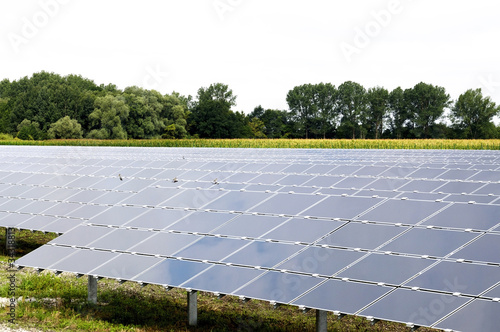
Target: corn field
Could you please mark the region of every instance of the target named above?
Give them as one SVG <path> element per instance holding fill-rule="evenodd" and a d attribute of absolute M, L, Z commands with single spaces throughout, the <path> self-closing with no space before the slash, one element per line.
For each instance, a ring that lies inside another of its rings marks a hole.
<path fill-rule="evenodd" d="M 65 140 L 25 141 L 17 139 L 0 141 L 1 145 L 46 145 L 85 146 L 120 146 L 143 147 L 199 147 L 222 148 L 293 148 L 316 149 L 446 149 L 469 150 L 500 150 L 500 139 L 488 140 L 449 140 L 445 139 L 399 140 L 373 140 L 327 139 L 161 139 L 139 140 L 91 140 L 87 139 Z"/>

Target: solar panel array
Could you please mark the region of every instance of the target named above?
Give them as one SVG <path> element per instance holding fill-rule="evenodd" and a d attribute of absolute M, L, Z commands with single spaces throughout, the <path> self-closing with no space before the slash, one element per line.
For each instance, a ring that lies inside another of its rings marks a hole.
<path fill-rule="evenodd" d="M 1 147 L 0 152 L 0 226 L 65 233 L 17 261 L 17 265 L 152 284 L 230 295 L 335 312 L 416 325 L 464 331 L 495 331 L 500 320 L 500 153 L 491 151 L 344 150 L 107 148 L 61 147 Z"/>

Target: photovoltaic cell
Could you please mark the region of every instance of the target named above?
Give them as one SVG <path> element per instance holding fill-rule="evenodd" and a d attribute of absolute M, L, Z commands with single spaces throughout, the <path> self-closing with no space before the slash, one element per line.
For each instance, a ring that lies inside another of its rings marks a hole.
<path fill-rule="evenodd" d="M 500 303 L 496 302 L 477 299 L 463 308 L 453 315 L 435 326 L 438 328 L 466 331 L 493 331 L 497 330 L 500 323 L 500 315 L 498 314 L 500 310 Z"/>

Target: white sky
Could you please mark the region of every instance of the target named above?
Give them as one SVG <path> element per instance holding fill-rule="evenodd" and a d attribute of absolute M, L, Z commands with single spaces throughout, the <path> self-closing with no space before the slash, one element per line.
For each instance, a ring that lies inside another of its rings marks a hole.
<path fill-rule="evenodd" d="M 195 96 L 200 87 L 220 82 L 228 85 L 237 96 L 236 110 L 248 113 L 260 103 L 264 108 L 287 109 L 286 93 L 295 86 L 308 83 L 329 82 L 337 86 L 348 80 L 356 81 L 367 88 L 379 85 L 391 90 L 397 87 L 410 88 L 420 81 L 444 87 L 454 100 L 469 88 L 483 88 L 483 94 L 491 96 L 495 102 L 500 103 L 500 50 L 499 43 L 500 21 L 500 2 L 492 0 L 279 0 L 64 0 L 1 0 L 0 5 L 0 78 L 15 80 L 43 70 L 63 75 L 78 74 L 102 84 L 113 83 L 122 89 L 133 84 L 165 93 L 174 91 Z"/>

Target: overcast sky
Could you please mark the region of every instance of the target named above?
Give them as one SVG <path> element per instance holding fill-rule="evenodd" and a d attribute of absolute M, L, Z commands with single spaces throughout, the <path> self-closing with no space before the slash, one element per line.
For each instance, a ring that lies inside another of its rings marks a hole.
<path fill-rule="evenodd" d="M 114 83 L 120 88 L 136 85 L 166 93 L 177 91 L 184 95 L 196 95 L 198 89 L 217 82 L 227 84 L 237 96 L 236 110 L 248 113 L 259 104 L 266 108 L 287 109 L 286 93 L 295 86 L 308 83 L 329 82 L 337 86 L 350 79 L 368 88 L 379 85 L 391 90 L 397 87 L 408 88 L 422 81 L 444 87 L 454 100 L 469 88 L 480 88 L 500 104 L 500 48 L 499 43 L 500 21 L 500 2 L 492 0 L 307 0 L 133 0 L 1 0 L 0 5 L 0 79 L 16 80 L 43 70 L 63 75 L 78 74 L 102 84 Z"/>

